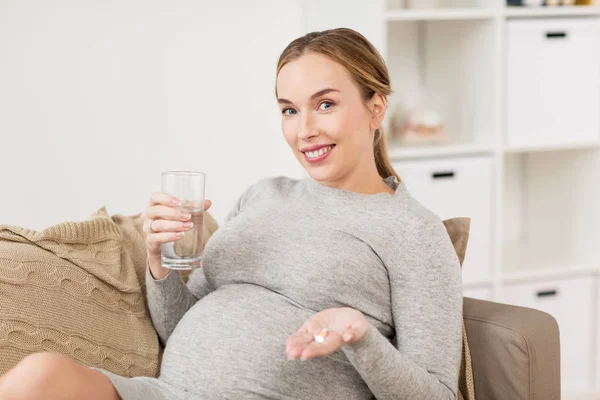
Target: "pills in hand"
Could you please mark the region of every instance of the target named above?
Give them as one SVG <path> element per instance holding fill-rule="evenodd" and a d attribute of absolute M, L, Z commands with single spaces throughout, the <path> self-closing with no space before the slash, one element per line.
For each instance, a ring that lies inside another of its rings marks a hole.
<path fill-rule="evenodd" d="M 325 328 L 321 330 L 318 335 L 316 335 L 314 340 L 318 343 L 324 343 L 325 340 L 328 334 L 328 330 L 329 329 Z"/>

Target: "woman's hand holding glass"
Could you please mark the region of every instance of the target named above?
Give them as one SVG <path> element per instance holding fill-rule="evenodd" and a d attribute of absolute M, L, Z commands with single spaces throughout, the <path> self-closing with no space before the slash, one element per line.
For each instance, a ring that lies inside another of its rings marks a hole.
<path fill-rule="evenodd" d="M 169 273 L 170 269 L 162 267 L 161 262 L 161 247 L 163 243 L 175 242 L 183 238 L 186 232 L 192 229 L 191 216 L 189 213 L 180 207 L 179 199 L 164 192 L 155 192 L 152 196 L 146 208 L 141 216 L 143 223 L 143 228 L 146 238 L 147 255 L 151 273 L 155 279 L 162 279 Z M 204 211 L 208 210 L 212 204 L 210 200 L 204 200 Z"/>

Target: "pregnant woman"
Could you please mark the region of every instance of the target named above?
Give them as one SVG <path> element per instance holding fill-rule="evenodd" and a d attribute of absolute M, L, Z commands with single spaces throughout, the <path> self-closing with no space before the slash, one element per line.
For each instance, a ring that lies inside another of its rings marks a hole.
<path fill-rule="evenodd" d="M 416 201 L 390 165 L 381 128 L 391 90 L 387 68 L 375 48 L 360 33 L 344 28 L 308 34 L 291 42 L 278 60 L 276 94 L 281 113 L 283 134 L 294 155 L 309 175 L 301 180 L 279 177 L 260 180 L 244 192 L 220 229 L 211 237 L 204 251 L 204 268 L 193 271 L 186 285 L 177 271 L 160 266 L 160 244 L 180 240 L 181 234 L 190 228 L 175 199 L 164 193 L 155 193 L 143 214 L 148 256 L 146 283 L 149 309 L 155 327 L 165 348 L 159 377 L 122 377 L 100 368 L 87 368 L 56 354 L 40 353 L 28 357 L 0 379 L 0 399 L 121 399 L 125 400 L 210 399 L 353 399 L 404 400 L 456 399 L 462 344 L 462 290 L 459 262 L 441 219 Z"/>

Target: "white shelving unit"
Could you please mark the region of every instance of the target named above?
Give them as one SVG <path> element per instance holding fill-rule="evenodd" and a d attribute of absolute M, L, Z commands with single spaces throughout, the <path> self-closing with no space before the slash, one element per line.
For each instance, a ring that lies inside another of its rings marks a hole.
<path fill-rule="evenodd" d="M 332 0 L 326 3 L 306 0 L 306 32 L 342 26 L 353 28 L 364 34 L 383 54 L 389 69 L 394 93 L 389 98 L 386 133 L 390 131 L 390 115 L 400 103 L 410 106 L 427 103 L 443 114 L 449 138 L 449 144 L 424 147 L 389 147 L 389 154 L 397 171 L 405 180 L 413 195 L 444 218 L 452 216 L 472 216 L 472 231 L 463 271 L 465 296 L 538 308 L 554 315 L 561 329 L 562 398 L 600 398 L 600 33 L 600 7 L 584 6 L 542 8 L 506 7 L 504 0 L 440 0 L 443 7 L 435 9 L 401 9 L 402 0 Z"/>

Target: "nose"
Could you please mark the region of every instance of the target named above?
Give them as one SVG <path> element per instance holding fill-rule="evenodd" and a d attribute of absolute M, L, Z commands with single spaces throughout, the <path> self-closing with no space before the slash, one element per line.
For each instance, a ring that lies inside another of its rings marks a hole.
<path fill-rule="evenodd" d="M 307 140 L 313 137 L 319 135 L 315 127 L 313 118 L 310 113 L 303 113 L 297 135 L 299 140 Z"/>

